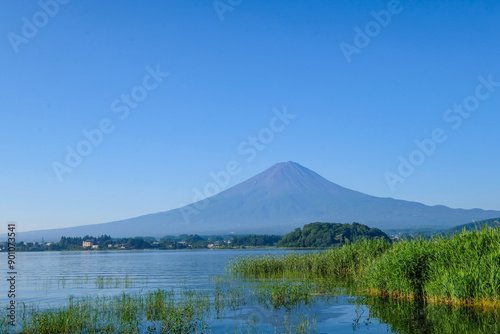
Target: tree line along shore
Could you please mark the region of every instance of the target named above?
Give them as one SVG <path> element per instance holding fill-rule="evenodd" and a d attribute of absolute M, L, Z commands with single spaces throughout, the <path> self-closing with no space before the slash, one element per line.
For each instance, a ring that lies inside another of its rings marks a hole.
<path fill-rule="evenodd" d="M 389 237 L 381 230 L 357 223 L 350 224 L 328 223 L 310 223 L 283 236 L 277 235 L 217 235 L 207 236 L 193 235 L 165 236 L 159 239 L 152 237 L 114 238 L 108 235 L 103 235 L 96 237 L 87 235 L 82 237 L 63 237 L 57 242 L 35 242 L 31 243 L 21 242 L 16 243 L 16 251 L 55 251 L 108 250 L 159 249 L 165 250 L 172 249 L 212 249 L 260 247 L 318 248 L 326 248 L 338 246 L 348 242 L 379 237 L 389 241 Z M 7 242 L 0 244 L 0 250 L 7 250 Z"/>

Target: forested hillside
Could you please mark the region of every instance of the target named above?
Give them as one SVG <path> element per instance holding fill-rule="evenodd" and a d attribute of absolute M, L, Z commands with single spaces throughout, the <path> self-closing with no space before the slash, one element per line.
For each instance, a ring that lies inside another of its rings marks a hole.
<path fill-rule="evenodd" d="M 303 229 L 297 228 L 292 232 L 285 235 L 278 243 L 278 247 L 316 247 L 320 248 L 343 244 L 349 242 L 358 241 L 364 239 L 372 239 L 376 237 L 384 238 L 385 240 L 390 241 L 390 238 L 383 232 L 379 229 L 375 228 L 370 228 L 365 225 L 357 223 L 350 224 L 330 223 L 320 223 L 318 222 L 305 225 Z"/>

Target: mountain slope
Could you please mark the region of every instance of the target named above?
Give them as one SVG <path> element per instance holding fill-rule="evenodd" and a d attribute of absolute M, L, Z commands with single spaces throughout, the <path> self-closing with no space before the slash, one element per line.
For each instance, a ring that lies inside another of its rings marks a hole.
<path fill-rule="evenodd" d="M 107 234 L 118 237 L 143 235 L 156 236 L 185 233 L 211 234 L 235 232 L 240 233 L 286 233 L 307 223 L 320 221 L 341 223 L 350 222 L 359 222 L 379 229 L 418 227 L 437 227 L 448 228 L 458 224 L 500 216 L 500 211 L 452 209 L 444 206 L 427 206 L 421 203 L 371 196 L 345 188 L 329 181 L 312 171 L 294 162 L 288 162 L 277 164 L 263 172 L 202 202 L 195 203 L 181 208 L 109 223 L 43 231 L 23 232 L 20 237 L 24 240 L 39 239 L 44 236 L 45 240 L 58 239 L 61 235 L 74 236 Z"/>
<path fill-rule="evenodd" d="M 494 219 L 490 219 L 481 221 L 476 221 L 471 223 L 465 224 L 460 225 L 442 232 L 443 235 L 448 236 L 452 236 L 452 235 L 461 233 L 463 229 L 467 230 L 468 231 L 474 231 L 483 229 L 486 226 L 494 228 L 499 228 L 500 226 L 500 218 L 492 218 Z"/>

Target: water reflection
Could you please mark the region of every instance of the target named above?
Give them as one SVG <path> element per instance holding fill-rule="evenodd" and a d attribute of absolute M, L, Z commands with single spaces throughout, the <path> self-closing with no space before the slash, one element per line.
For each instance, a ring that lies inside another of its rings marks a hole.
<path fill-rule="evenodd" d="M 469 307 L 460 307 L 427 303 L 420 301 L 412 301 L 397 299 L 374 297 L 358 297 L 355 303 L 368 305 L 371 317 L 375 317 L 384 323 L 390 325 L 392 332 L 401 334 L 410 333 L 438 334 L 447 333 L 466 333 L 483 334 L 500 333 L 500 316 L 497 311 L 492 310 L 488 311 L 480 310 Z"/>

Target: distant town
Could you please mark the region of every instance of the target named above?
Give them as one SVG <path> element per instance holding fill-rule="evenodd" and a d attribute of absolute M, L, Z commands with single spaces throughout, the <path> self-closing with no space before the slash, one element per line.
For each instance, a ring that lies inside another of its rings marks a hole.
<path fill-rule="evenodd" d="M 228 248 L 257 247 L 269 247 L 276 246 L 278 241 L 283 237 L 276 235 L 255 235 L 237 236 L 233 235 L 219 236 L 209 236 L 189 235 L 185 234 L 177 236 L 168 236 L 158 239 L 151 237 L 113 238 L 108 235 L 104 235 L 97 237 L 90 236 L 78 237 L 61 237 L 59 242 L 20 242 L 15 244 L 16 251 L 20 252 L 25 251 L 61 251 L 96 250 L 133 250 L 156 249 L 162 250 L 181 249 L 205 249 Z M 0 245 L 0 251 L 7 251 L 8 247 L 8 243 L 3 241 Z"/>
<path fill-rule="evenodd" d="M 168 235 L 158 239 L 154 237 L 144 236 L 125 238 L 114 238 L 109 235 L 103 235 L 96 237 L 87 235 L 82 237 L 61 237 L 58 242 L 16 242 L 15 247 L 16 251 L 71 251 L 94 250 L 98 251 L 105 250 L 134 250 L 157 249 L 161 250 L 184 249 L 213 249 L 236 248 L 277 247 L 302 248 L 326 248 L 365 239 L 382 238 L 388 241 L 401 238 L 397 235 L 390 237 L 379 229 L 356 223 L 349 224 L 331 223 L 317 223 L 307 224 L 302 228 L 297 228 L 284 236 L 278 235 L 221 235 L 201 236 L 197 234 L 184 234 L 177 236 Z M 0 251 L 8 250 L 9 243 L 0 243 Z"/>

